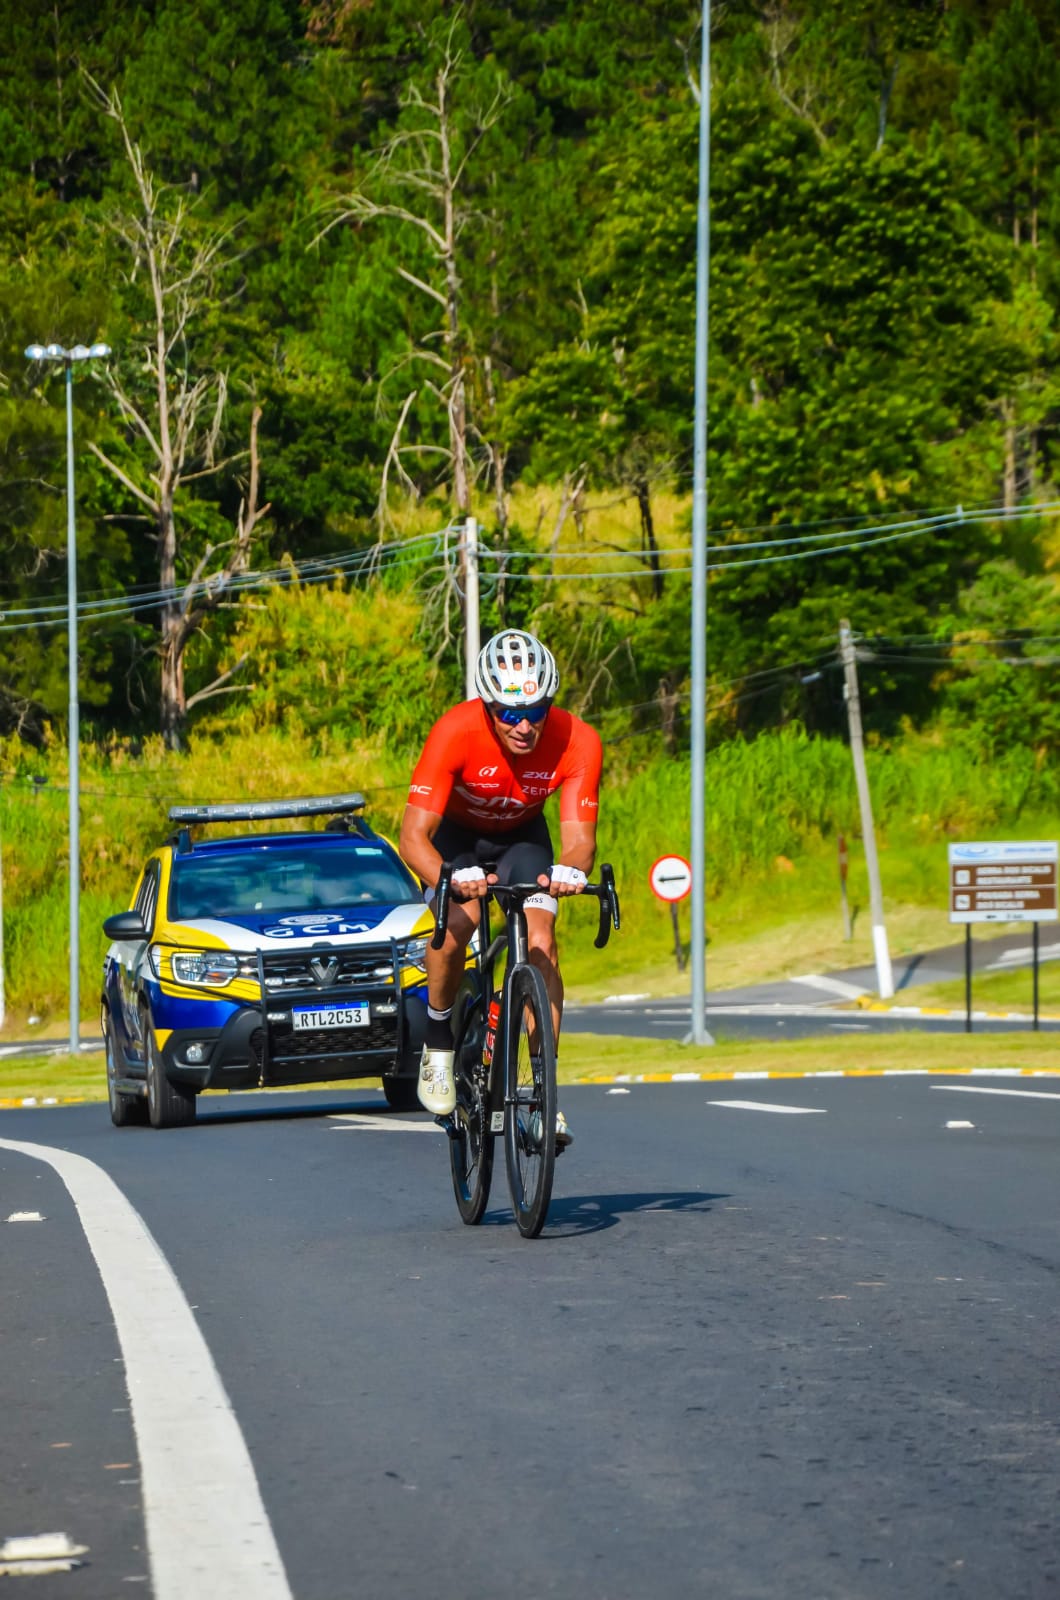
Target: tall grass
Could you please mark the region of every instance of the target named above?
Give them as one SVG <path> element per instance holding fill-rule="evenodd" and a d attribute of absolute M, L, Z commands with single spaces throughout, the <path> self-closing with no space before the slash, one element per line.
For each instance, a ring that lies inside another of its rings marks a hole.
<path fill-rule="evenodd" d="M 289 796 L 364 789 L 374 823 L 393 836 L 400 820 L 414 751 L 392 747 L 382 729 L 372 740 L 351 743 L 341 729 L 306 734 L 298 729 L 227 738 L 223 744 L 197 739 L 186 754 L 174 755 L 151 739 L 135 754 L 120 744 L 84 747 L 81 764 L 81 990 L 84 1016 L 93 1015 L 104 947 L 102 917 L 127 905 L 143 858 L 170 830 L 165 811 L 174 802 Z M 778 860 L 794 861 L 841 831 L 855 841 L 860 825 L 849 752 L 843 744 L 789 729 L 748 743 L 731 742 L 707 753 L 707 843 L 709 903 L 718 907 L 753 883 L 775 881 Z M 68 958 L 67 759 L 61 745 L 36 754 L 13 740 L 0 745 L 0 833 L 7 1006 L 14 1018 L 62 1016 L 66 1003 Z M 868 766 L 877 826 L 883 843 L 919 861 L 950 838 L 1022 833 L 1028 818 L 1060 814 L 1060 778 L 1020 750 L 984 768 L 962 749 L 909 738 L 888 749 L 870 749 Z M 607 960 L 632 965 L 667 954 L 669 931 L 647 886 L 648 868 L 661 853 L 688 854 L 690 770 L 687 758 L 659 759 L 604 784 L 599 857 L 614 862 L 623 901 L 623 937 Z M 564 912 L 564 947 L 586 964 L 596 923 L 588 907 Z M 903 876 L 907 895 L 933 894 L 931 875 L 920 868 Z"/>

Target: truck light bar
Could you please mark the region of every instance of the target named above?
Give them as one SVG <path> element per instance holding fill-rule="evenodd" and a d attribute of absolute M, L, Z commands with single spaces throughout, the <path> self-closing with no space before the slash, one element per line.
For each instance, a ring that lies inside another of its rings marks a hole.
<path fill-rule="evenodd" d="M 363 810 L 366 804 L 364 796 L 358 792 L 328 796 L 266 801 L 243 801 L 194 805 L 176 805 L 169 808 L 168 817 L 170 821 L 186 824 L 220 822 L 254 821 L 347 814 Z"/>

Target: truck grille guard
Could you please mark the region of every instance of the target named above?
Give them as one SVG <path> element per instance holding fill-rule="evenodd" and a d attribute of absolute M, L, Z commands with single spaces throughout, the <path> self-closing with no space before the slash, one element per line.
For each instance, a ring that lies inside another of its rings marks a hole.
<path fill-rule="evenodd" d="M 365 1030 L 335 1030 L 334 1044 L 347 1041 L 352 1031 L 365 1040 L 355 1052 L 359 1057 L 380 1057 L 380 1064 L 400 1060 L 406 1048 L 407 1032 L 404 992 L 401 985 L 402 946 L 394 937 L 385 943 L 340 947 L 322 941 L 307 949 L 295 951 L 257 951 L 257 963 L 261 997 L 259 1087 L 269 1084 L 271 1067 L 288 1068 L 331 1059 L 354 1051 L 307 1048 L 321 1035 L 312 1031 L 300 1037 L 298 1050 L 280 1048 L 284 1031 L 293 1034 L 289 1011 L 294 1004 L 311 1002 L 336 1006 L 356 1001 L 394 1005 L 394 1033 L 391 1042 L 378 1044 L 382 1026 L 389 1028 L 389 1018 L 374 1018 Z M 287 1014 L 283 1020 L 269 1013 L 283 1009 Z"/>

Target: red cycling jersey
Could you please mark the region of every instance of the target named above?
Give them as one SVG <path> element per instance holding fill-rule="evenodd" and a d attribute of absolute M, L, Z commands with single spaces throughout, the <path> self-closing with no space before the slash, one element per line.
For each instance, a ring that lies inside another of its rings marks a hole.
<path fill-rule="evenodd" d="M 596 731 L 564 709 L 551 708 L 536 748 L 524 755 L 514 755 L 499 743 L 482 700 L 474 699 L 454 707 L 434 725 L 413 774 L 407 804 L 449 818 L 461 825 L 488 833 L 507 833 L 542 812 L 546 799 L 559 789 L 561 821 L 596 821 L 602 761 L 602 744 Z"/>

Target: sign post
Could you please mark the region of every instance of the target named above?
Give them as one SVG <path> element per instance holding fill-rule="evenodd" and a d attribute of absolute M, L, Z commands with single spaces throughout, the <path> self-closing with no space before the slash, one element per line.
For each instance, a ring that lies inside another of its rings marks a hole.
<path fill-rule="evenodd" d="M 844 836 L 841 832 L 838 836 L 838 866 L 845 937 L 848 941 L 852 939 L 852 926 L 847 892 L 848 856 L 847 844 Z"/>
<path fill-rule="evenodd" d="M 681 856 L 665 856 L 658 859 L 650 869 L 649 880 L 651 889 L 657 898 L 670 905 L 675 947 L 675 954 L 679 972 L 685 967 L 685 951 L 680 938 L 677 906 L 679 901 L 690 895 L 692 884 L 692 871 L 690 863 Z"/>
<path fill-rule="evenodd" d="M 966 1032 L 971 1032 L 971 925 L 986 922 L 1031 922 L 1033 927 L 1033 968 L 1034 1030 L 1038 1029 L 1038 971 L 1039 949 L 1038 925 L 1043 921 L 1058 921 L 1058 868 L 1060 864 L 1060 847 L 1056 841 L 1010 842 L 953 844 L 949 845 L 949 888 L 950 922 L 966 926 L 965 951 Z"/>

